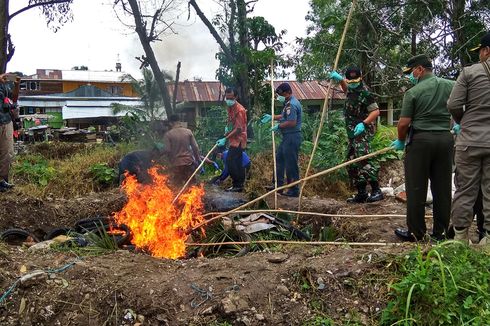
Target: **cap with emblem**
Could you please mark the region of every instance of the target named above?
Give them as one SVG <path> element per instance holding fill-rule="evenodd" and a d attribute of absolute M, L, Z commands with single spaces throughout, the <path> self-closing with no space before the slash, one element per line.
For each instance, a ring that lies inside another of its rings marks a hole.
<path fill-rule="evenodd" d="M 477 47 L 471 49 L 470 51 L 475 52 L 479 51 L 482 48 L 486 47 L 490 47 L 490 32 L 488 32 L 481 38 L 480 43 Z"/>
<path fill-rule="evenodd" d="M 406 65 L 402 70 L 404 74 L 410 74 L 415 67 L 420 66 L 424 67 L 425 68 L 432 68 L 432 64 L 430 59 L 427 55 L 423 54 L 422 54 L 412 57 L 407 61 Z"/>
<path fill-rule="evenodd" d="M 362 77 L 362 73 L 360 68 L 359 67 L 351 66 L 352 67 L 348 67 L 345 74 L 347 83 L 357 83 L 361 81 Z"/>
<path fill-rule="evenodd" d="M 288 93 L 292 93 L 292 91 L 291 86 L 287 83 L 281 83 L 276 89 L 276 93 L 280 95 L 281 95 L 286 92 Z"/>

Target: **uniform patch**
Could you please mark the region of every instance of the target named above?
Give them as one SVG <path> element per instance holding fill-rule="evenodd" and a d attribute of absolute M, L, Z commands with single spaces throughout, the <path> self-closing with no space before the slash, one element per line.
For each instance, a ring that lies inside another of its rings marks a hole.
<path fill-rule="evenodd" d="M 289 107 L 287 110 L 286 108 L 286 114 L 289 115 L 290 115 L 291 110 L 290 109 Z"/>

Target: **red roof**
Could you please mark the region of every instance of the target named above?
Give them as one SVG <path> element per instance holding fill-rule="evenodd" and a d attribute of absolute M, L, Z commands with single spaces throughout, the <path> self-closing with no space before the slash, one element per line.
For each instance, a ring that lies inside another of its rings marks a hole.
<path fill-rule="evenodd" d="M 218 81 L 185 81 L 183 82 L 179 82 L 177 93 L 177 102 L 217 102 L 221 101 L 224 93 L 224 86 Z M 294 96 L 299 100 L 322 100 L 326 97 L 328 82 L 308 81 L 303 82 L 293 81 L 275 81 L 274 86 L 275 88 L 284 82 L 290 83 Z M 343 92 L 337 87 L 333 87 L 330 92 L 334 99 L 344 99 L 345 97 Z M 168 87 L 171 97 L 173 96 L 174 84 L 170 83 L 169 82 Z"/>

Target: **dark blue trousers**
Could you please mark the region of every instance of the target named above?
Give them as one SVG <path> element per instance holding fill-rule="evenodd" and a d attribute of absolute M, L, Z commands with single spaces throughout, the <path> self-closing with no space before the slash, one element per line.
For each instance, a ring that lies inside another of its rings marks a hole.
<path fill-rule="evenodd" d="M 294 133 L 287 133 L 282 135 L 282 140 L 279 146 L 276 151 L 277 177 L 277 182 L 278 186 L 284 185 L 284 175 L 286 175 L 286 179 L 287 183 L 290 183 L 299 180 L 300 177 L 299 174 L 298 157 L 302 139 L 301 132 L 296 132 Z M 299 191 L 299 186 L 297 185 L 288 190 L 295 192 Z"/>

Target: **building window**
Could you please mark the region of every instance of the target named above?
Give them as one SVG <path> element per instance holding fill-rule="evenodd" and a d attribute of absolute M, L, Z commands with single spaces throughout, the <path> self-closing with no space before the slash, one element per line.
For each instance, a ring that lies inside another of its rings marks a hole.
<path fill-rule="evenodd" d="M 22 90 L 35 91 L 40 90 L 40 85 L 38 81 L 32 81 L 29 80 L 25 81 L 21 81 L 20 84 L 20 89 Z"/>
<path fill-rule="evenodd" d="M 108 86 L 107 89 L 108 92 L 114 95 L 123 95 L 123 88 L 120 86 Z"/>

